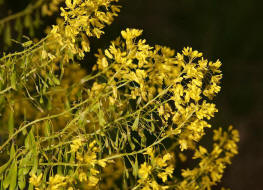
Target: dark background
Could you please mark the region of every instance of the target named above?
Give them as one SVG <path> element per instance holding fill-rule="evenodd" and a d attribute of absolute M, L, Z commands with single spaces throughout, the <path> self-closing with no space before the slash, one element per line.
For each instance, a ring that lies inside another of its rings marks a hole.
<path fill-rule="evenodd" d="M 219 58 L 223 64 L 223 73 L 222 90 L 216 99 L 216 103 L 219 110 L 212 122 L 216 128 L 218 126 L 227 127 L 231 124 L 235 126 L 240 132 L 239 155 L 233 159 L 233 164 L 227 168 L 223 178 L 222 185 L 226 187 L 230 187 L 234 190 L 245 190 L 249 189 L 258 190 L 263 189 L 262 185 L 263 155 L 263 101 L 262 97 L 263 93 L 263 82 L 262 77 L 263 69 L 262 52 L 263 36 L 262 21 L 263 17 L 262 13 L 263 1 L 247 0 L 120 0 L 123 7 L 119 16 L 112 25 L 106 28 L 104 36 L 99 40 L 91 40 L 93 48 L 91 54 L 93 54 L 97 48 L 104 48 L 108 46 L 109 42 L 119 35 L 120 31 L 128 27 L 143 29 L 144 33 L 143 37 L 147 39 L 148 43 L 152 45 L 157 44 L 168 46 L 180 52 L 183 47 L 190 46 L 197 50 L 203 52 L 206 58 L 215 61 Z M 28 1 L 14 0 L 9 0 L 5 6 L 5 11 L 0 14 L 1 18 L 7 10 L 12 9 L 13 12 L 23 9 Z M 54 20 L 48 18 L 45 23 L 49 23 Z M 95 58 L 89 58 L 88 62 L 95 61 Z M 40 36 L 44 33 L 40 30 Z M 43 25 L 42 30 L 47 25 Z"/>

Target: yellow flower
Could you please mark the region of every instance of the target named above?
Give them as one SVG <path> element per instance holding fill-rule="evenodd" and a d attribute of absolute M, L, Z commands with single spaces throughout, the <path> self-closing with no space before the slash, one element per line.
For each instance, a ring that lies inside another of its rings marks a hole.
<path fill-rule="evenodd" d="M 179 142 L 181 151 L 182 151 L 188 148 L 187 143 L 188 142 L 184 139 L 180 139 Z"/>
<path fill-rule="evenodd" d="M 37 176 L 34 174 L 30 177 L 29 182 L 30 183 L 35 186 L 39 186 L 41 183 L 41 179 L 43 174 L 42 173 L 38 176 Z"/>
<path fill-rule="evenodd" d="M 53 25 L 52 27 L 51 34 L 56 34 L 58 32 L 59 28 L 57 25 Z"/>
<path fill-rule="evenodd" d="M 82 172 L 79 174 L 79 178 L 80 182 L 85 181 L 87 181 L 87 177 L 86 173 Z"/>
<path fill-rule="evenodd" d="M 126 29 L 126 31 L 121 31 L 121 34 L 123 38 L 128 40 L 133 39 L 141 35 L 143 31 L 142 30 L 134 29 L 128 29 L 130 28 Z"/>
<path fill-rule="evenodd" d="M 90 176 L 89 178 L 89 182 L 88 185 L 91 186 L 96 186 L 99 181 L 99 179 L 98 178 L 94 176 Z"/>
<path fill-rule="evenodd" d="M 166 172 L 162 172 L 158 174 L 158 177 L 162 179 L 163 182 L 166 182 L 167 180 L 167 173 Z"/>
<path fill-rule="evenodd" d="M 102 159 L 100 160 L 98 160 L 98 164 L 102 167 L 104 168 L 106 165 L 106 160 Z"/>
<path fill-rule="evenodd" d="M 172 157 L 173 156 L 169 153 L 168 153 L 164 155 L 163 158 L 163 159 L 165 162 L 171 159 Z"/>
<path fill-rule="evenodd" d="M 113 59 L 113 57 L 111 53 L 109 52 L 110 51 L 106 49 L 105 52 L 105 54 L 108 58 Z"/>
<path fill-rule="evenodd" d="M 99 171 L 93 168 L 91 168 L 90 171 L 91 175 L 96 175 L 100 172 Z"/>
<path fill-rule="evenodd" d="M 165 173 L 169 175 L 171 178 L 174 170 L 174 167 L 171 165 L 165 168 Z"/>
<path fill-rule="evenodd" d="M 152 147 L 148 147 L 146 153 L 143 154 L 147 154 L 150 155 L 153 159 L 154 155 L 154 152 Z"/>
<path fill-rule="evenodd" d="M 97 159 L 96 153 L 92 152 L 90 153 L 88 153 L 84 155 L 84 159 L 85 163 L 90 164 L 88 165 L 94 166 L 96 162 L 96 157 Z"/>
<path fill-rule="evenodd" d="M 75 152 L 79 149 L 80 146 L 82 146 L 82 139 L 80 138 L 76 138 L 78 139 L 73 140 L 72 144 L 70 146 L 72 151 Z"/>
<path fill-rule="evenodd" d="M 58 174 L 54 175 L 56 176 L 51 176 L 49 179 L 48 185 L 49 183 L 49 189 L 54 190 L 58 190 L 67 185 L 67 182 L 65 181 L 67 178 Z"/>
<path fill-rule="evenodd" d="M 143 179 L 147 179 L 151 171 L 152 167 L 153 166 L 148 165 L 148 167 L 146 162 L 145 161 L 142 165 L 141 163 L 141 166 L 138 173 L 139 173 L 139 176 Z"/>

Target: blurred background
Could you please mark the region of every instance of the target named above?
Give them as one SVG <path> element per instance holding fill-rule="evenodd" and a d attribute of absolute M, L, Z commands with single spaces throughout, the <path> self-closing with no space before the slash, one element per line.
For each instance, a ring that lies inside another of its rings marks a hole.
<path fill-rule="evenodd" d="M 120 33 L 126 27 L 144 29 L 144 36 L 151 45 L 157 44 L 171 47 L 177 51 L 181 51 L 183 47 L 190 46 L 199 51 L 203 52 L 206 58 L 215 61 L 219 58 L 223 64 L 223 73 L 222 90 L 216 99 L 216 103 L 219 110 L 212 122 L 215 127 L 221 126 L 226 128 L 231 124 L 240 131 L 239 155 L 234 158 L 232 165 L 227 168 L 221 185 L 214 189 L 218 189 L 222 186 L 229 187 L 234 190 L 245 190 L 249 189 L 258 190 L 262 189 L 263 151 L 263 79 L 261 78 L 263 74 L 262 46 L 263 42 L 263 29 L 262 25 L 263 13 L 262 9 L 263 1 L 256 0 L 164 0 L 122 0 L 121 3 L 123 7 L 120 14 L 112 25 L 106 28 L 104 36 L 99 40 L 92 40 L 91 43 L 92 50 L 88 59 L 83 62 L 94 63 L 95 59 L 91 54 L 94 54 L 97 48 L 104 48 L 108 46 L 109 42 L 117 37 Z M 7 14 L 13 13 L 23 9 L 31 1 L 11 0 L 0 6 L 0 18 L 2 18 Z M 39 37 L 45 35 L 43 31 L 47 25 L 55 23 L 53 18 L 44 18 L 40 30 L 35 34 Z M 2 36 L 0 42 L 2 46 Z M 86 66 L 90 68 L 90 64 Z"/>

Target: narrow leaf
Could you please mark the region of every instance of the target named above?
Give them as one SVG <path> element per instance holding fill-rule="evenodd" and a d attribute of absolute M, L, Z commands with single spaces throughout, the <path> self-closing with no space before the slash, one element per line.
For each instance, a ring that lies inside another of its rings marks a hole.
<path fill-rule="evenodd" d="M 17 183 L 17 162 L 15 158 L 12 164 L 8 175 L 9 175 L 8 177 L 10 181 L 10 190 L 15 190 Z"/>
<path fill-rule="evenodd" d="M 135 131 L 137 131 L 139 122 L 140 115 L 139 113 L 135 120 L 132 126 L 132 130 Z"/>
<path fill-rule="evenodd" d="M 16 90 L 16 81 L 17 83 L 16 78 L 16 74 L 14 70 L 11 75 L 11 85 L 12 89 Z"/>
<path fill-rule="evenodd" d="M 10 46 L 12 42 L 11 39 L 11 29 L 9 24 L 9 22 L 5 28 L 5 31 L 3 36 L 4 38 L 4 43 L 8 46 Z"/>
<path fill-rule="evenodd" d="M 24 173 L 23 168 L 20 168 L 19 166 L 18 173 L 18 185 L 19 189 L 23 190 L 24 189 L 26 185 L 26 181 Z"/>
<path fill-rule="evenodd" d="M 105 119 L 104 118 L 104 114 L 102 110 L 100 109 L 98 114 L 99 124 L 99 125 L 103 127 L 106 123 Z"/>
<path fill-rule="evenodd" d="M 14 114 L 12 110 L 10 110 L 9 115 L 8 124 L 8 128 L 9 136 L 12 136 L 14 132 Z"/>
<path fill-rule="evenodd" d="M 137 154 L 135 158 L 135 163 L 132 165 L 133 169 L 133 174 L 136 179 L 138 175 L 138 163 Z"/>

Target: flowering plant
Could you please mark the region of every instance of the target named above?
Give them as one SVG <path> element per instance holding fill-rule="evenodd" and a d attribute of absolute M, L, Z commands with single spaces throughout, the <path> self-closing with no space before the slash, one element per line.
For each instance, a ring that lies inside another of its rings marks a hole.
<path fill-rule="evenodd" d="M 90 50 L 89 38 L 100 38 L 106 25 L 110 25 L 120 10 L 117 0 L 66 0 L 64 4 L 57 0 L 48 3 L 38 0 L 36 5 L 30 7 L 29 15 L 39 8 L 47 15 L 52 15 L 60 5 L 61 17 L 49 31 L 46 37 L 36 42 L 30 40 L 22 44 L 24 51 L 5 54 L 0 59 L 0 121 L 2 141 L 0 145 L 1 157 L 5 161 L 0 168 L 0 189 L 48 189 L 52 190 L 65 189 L 141 189 L 145 190 L 172 189 L 210 189 L 219 182 L 226 166 L 237 152 L 238 132 L 231 125 L 226 132 L 220 128 L 214 131 L 213 146 L 210 150 L 199 144 L 207 128 L 212 128 L 208 122 L 217 111 L 213 99 L 220 90 L 220 81 L 222 77 L 219 60 L 214 62 L 206 60 L 201 53 L 189 47 L 184 48 L 181 52 L 176 52 L 171 48 L 158 45 L 150 46 L 141 38 L 142 30 L 129 28 L 122 31 L 119 37 L 111 42 L 105 50 L 99 49 L 95 55 L 97 59 L 90 72 L 81 67 L 79 63 Z M 189 168 L 186 163 L 194 159 L 194 167 Z M 10 17 L 0 23 L 9 26 Z M 5 37 L 10 38 L 10 26 L 7 29 Z M 21 14 L 12 18 L 20 19 Z M 5 42 L 10 45 L 10 39 Z"/>

